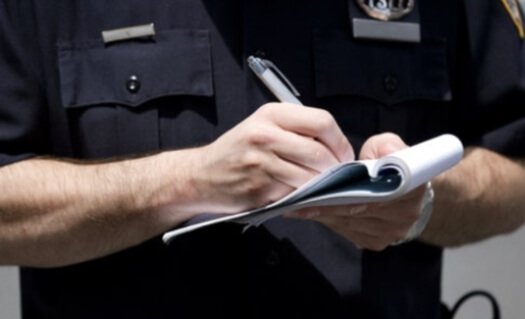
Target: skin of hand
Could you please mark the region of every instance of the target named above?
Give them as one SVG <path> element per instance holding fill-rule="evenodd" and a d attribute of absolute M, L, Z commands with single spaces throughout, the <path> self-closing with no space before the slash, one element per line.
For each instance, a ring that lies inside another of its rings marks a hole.
<path fill-rule="evenodd" d="M 210 144 L 199 148 L 168 151 L 148 156 L 97 163 L 48 158 L 32 158 L 0 167 L 0 264 L 7 264 L 40 267 L 52 267 L 68 265 L 104 256 L 141 243 L 170 229 L 202 212 L 228 213 L 241 211 L 269 203 L 283 196 L 325 168 L 342 161 L 354 160 L 353 149 L 331 115 L 324 110 L 290 104 L 272 103 L 263 106 L 252 115 Z"/>
<path fill-rule="evenodd" d="M 354 243 L 357 247 L 377 251 L 381 251 L 397 240 L 403 239 L 414 222 L 418 219 L 425 190 L 424 185 L 402 197 L 388 202 L 363 205 L 358 205 L 310 208 L 288 214 L 286 216 L 310 219 L 320 222 Z M 369 138 L 362 147 L 359 159 L 372 159 L 379 158 L 393 152 L 407 147 L 400 137 L 391 133 L 383 133 Z"/>
<path fill-rule="evenodd" d="M 323 170 L 340 162 L 354 159 L 353 149 L 332 116 L 324 110 L 283 103 L 271 103 L 262 106 L 251 116 L 202 150 L 200 158 L 195 166 L 194 183 L 198 194 L 204 194 L 205 198 L 197 200 L 200 211 L 210 211 L 226 213 L 237 212 L 264 205 L 279 199 L 307 181 Z"/>

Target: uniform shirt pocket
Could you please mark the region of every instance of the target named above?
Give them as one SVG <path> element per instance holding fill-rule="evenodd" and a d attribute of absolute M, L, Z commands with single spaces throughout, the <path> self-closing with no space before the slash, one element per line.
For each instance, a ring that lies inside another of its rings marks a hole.
<path fill-rule="evenodd" d="M 354 95 L 372 99 L 382 104 L 389 105 L 416 100 L 447 101 L 451 99 L 450 87 L 446 59 L 446 47 L 444 42 L 412 44 L 363 41 L 354 40 L 349 33 L 338 30 L 314 30 L 314 56 L 316 93 L 317 97 L 325 97 L 343 95 Z"/>
<path fill-rule="evenodd" d="M 177 107 L 176 98 L 190 96 L 208 99 L 214 96 L 212 67 L 209 34 L 208 30 L 192 29 L 176 29 L 157 33 L 154 39 L 131 40 L 105 45 L 101 39 L 78 42 L 63 42 L 58 45 L 58 60 L 62 103 L 67 114 L 75 156 L 86 158 L 103 158 L 155 151 L 161 147 L 159 119 L 159 109 L 164 106 Z"/>
<path fill-rule="evenodd" d="M 59 64 L 62 104 L 66 107 L 79 107 L 100 104 L 116 103 L 134 107 L 152 99 L 168 95 L 182 95 L 213 96 L 211 61 L 208 30 L 172 30 L 158 33 L 153 41 L 131 41 L 112 44 L 104 46 L 102 40 L 92 43 L 59 43 Z"/>

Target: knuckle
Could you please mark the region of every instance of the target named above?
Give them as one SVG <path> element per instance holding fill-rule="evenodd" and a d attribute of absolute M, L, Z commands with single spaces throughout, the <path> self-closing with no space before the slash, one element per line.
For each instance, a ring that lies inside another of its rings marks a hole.
<path fill-rule="evenodd" d="M 335 125 L 335 120 L 334 118 L 328 111 L 324 110 L 319 110 L 317 115 L 316 113 L 316 125 L 318 130 L 321 131 L 325 131 L 329 129 Z"/>
<path fill-rule="evenodd" d="M 268 103 L 264 104 L 257 109 L 256 114 L 264 116 L 267 116 L 274 112 L 275 112 L 276 109 L 278 109 L 278 103 L 272 102 L 270 103 Z"/>
<path fill-rule="evenodd" d="M 244 152 L 241 155 L 238 160 L 242 169 L 245 169 L 253 171 L 262 170 L 264 166 L 263 156 L 258 151 L 254 150 L 248 150 Z"/>
<path fill-rule="evenodd" d="M 265 196 L 264 196 L 268 183 L 264 178 L 253 178 L 243 186 L 243 192 L 248 199 L 253 205 L 258 206 L 267 204 L 270 200 Z"/>
<path fill-rule="evenodd" d="M 268 129 L 261 125 L 255 125 L 250 128 L 250 129 L 247 135 L 246 139 L 249 145 L 257 146 L 261 146 L 266 145 L 272 142 L 273 140 L 272 135 L 270 134 Z"/>

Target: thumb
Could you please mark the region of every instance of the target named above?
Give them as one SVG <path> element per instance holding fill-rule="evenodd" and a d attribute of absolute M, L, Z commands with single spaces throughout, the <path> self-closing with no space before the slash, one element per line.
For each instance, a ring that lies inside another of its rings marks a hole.
<path fill-rule="evenodd" d="M 397 135 L 393 133 L 383 133 L 381 134 L 375 135 L 366 140 L 362 147 L 360 152 L 359 159 L 373 159 L 380 158 L 391 153 L 408 147 L 401 138 Z"/>

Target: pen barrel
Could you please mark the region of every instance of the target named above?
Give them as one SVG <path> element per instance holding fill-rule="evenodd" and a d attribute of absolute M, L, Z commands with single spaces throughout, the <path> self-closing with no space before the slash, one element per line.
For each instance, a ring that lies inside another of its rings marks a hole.
<path fill-rule="evenodd" d="M 275 96 L 282 102 L 290 103 L 299 105 L 303 105 L 290 91 L 273 72 L 267 70 L 259 75 L 260 78 Z"/>

